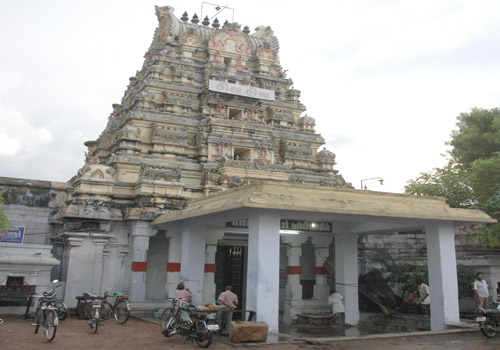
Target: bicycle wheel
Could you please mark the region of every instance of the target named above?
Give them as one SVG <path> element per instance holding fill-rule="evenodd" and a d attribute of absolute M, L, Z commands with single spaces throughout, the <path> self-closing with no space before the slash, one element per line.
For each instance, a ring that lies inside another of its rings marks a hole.
<path fill-rule="evenodd" d="M 60 302 L 62 303 L 58 306 L 57 312 L 59 321 L 60 320 L 65 320 L 68 314 L 68 309 L 65 303 L 64 302 Z"/>
<path fill-rule="evenodd" d="M 57 315 L 55 311 L 56 310 L 49 310 L 46 312 L 46 316 L 44 322 L 44 335 L 47 341 L 52 341 L 54 338 L 56 333 L 57 325 Z"/>
<path fill-rule="evenodd" d="M 162 326 L 164 330 L 166 329 L 168 324 L 170 320 L 174 315 L 174 309 L 173 307 L 169 307 L 165 309 L 161 316 L 161 320 Z"/>
<path fill-rule="evenodd" d="M 197 336 L 195 340 L 199 347 L 204 348 L 208 348 L 212 343 L 212 335 L 208 330 L 205 325 L 203 321 L 197 321 Z"/>
<path fill-rule="evenodd" d="M 103 320 L 108 320 L 113 314 L 113 310 L 112 306 L 109 302 L 105 301 L 104 303 L 103 301 L 102 307 L 100 311 L 100 318 Z"/>
<path fill-rule="evenodd" d="M 86 303 L 83 309 L 84 318 L 86 319 L 90 319 L 92 316 L 92 305 L 90 301 Z"/>
<path fill-rule="evenodd" d="M 42 321 L 42 317 L 43 317 L 41 308 L 37 308 L 37 310 L 35 314 L 35 329 L 34 333 L 37 334 L 38 331 Z"/>
<path fill-rule="evenodd" d="M 91 322 L 90 327 L 96 334 L 99 326 L 100 318 L 99 314 L 99 309 L 97 308 L 93 308 L 92 311 Z"/>
<path fill-rule="evenodd" d="M 120 324 L 125 324 L 127 321 L 130 315 L 129 306 L 127 301 L 123 300 L 120 300 L 116 305 L 114 309 L 114 317 L 116 322 Z"/>
<path fill-rule="evenodd" d="M 494 322 L 490 320 L 488 320 L 484 322 L 480 322 L 480 328 L 482 333 L 488 338 L 493 338 L 496 334 L 496 327 Z"/>

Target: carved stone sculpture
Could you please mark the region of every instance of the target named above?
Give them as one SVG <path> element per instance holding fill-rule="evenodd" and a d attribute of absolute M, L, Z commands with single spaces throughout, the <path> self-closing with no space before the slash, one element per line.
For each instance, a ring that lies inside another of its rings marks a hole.
<path fill-rule="evenodd" d="M 176 166 L 172 168 L 160 167 L 151 166 L 146 164 L 142 164 L 139 176 L 140 179 L 156 180 L 171 181 L 179 181 L 182 175 L 182 172 L 179 166 Z"/>
<path fill-rule="evenodd" d="M 332 152 L 325 149 L 327 148 L 323 148 L 323 150 L 319 152 L 318 153 L 318 160 L 323 163 L 335 163 L 335 161 L 336 155 Z"/>

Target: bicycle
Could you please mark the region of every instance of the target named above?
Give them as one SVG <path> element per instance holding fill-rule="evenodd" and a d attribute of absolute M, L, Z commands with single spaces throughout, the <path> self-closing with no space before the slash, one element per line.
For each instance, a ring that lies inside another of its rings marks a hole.
<path fill-rule="evenodd" d="M 90 319 L 93 307 L 92 306 L 92 301 L 97 299 L 101 300 L 101 319 L 106 320 L 113 315 L 113 317 L 117 323 L 122 325 L 126 323 L 130 315 L 131 307 L 130 303 L 126 299 L 126 293 L 119 291 L 114 292 L 111 296 L 110 289 L 107 289 L 103 297 L 95 296 L 89 293 L 83 293 L 83 298 L 90 301 L 85 305 L 84 310 L 84 315 Z M 106 299 L 113 296 L 116 296 L 114 303 L 112 304 Z"/>
<path fill-rule="evenodd" d="M 44 336 L 47 341 L 52 341 L 55 337 L 58 324 L 57 308 L 55 305 L 56 295 L 52 292 L 44 292 L 43 295 L 35 295 L 36 298 L 40 298 L 35 315 L 35 329 L 34 333 L 37 334 L 40 326 L 44 326 Z"/>
<path fill-rule="evenodd" d="M 90 319 L 89 319 L 88 323 L 91 329 L 93 329 L 94 333 L 97 333 L 98 328 L 101 323 L 101 313 L 102 301 L 103 300 L 98 297 L 96 297 L 96 299 L 92 301 L 90 305 L 92 306 L 91 315 Z"/>

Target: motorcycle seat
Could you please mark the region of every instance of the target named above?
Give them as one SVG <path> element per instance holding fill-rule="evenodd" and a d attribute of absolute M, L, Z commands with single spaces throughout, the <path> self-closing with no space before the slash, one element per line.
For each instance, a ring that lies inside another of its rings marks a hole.
<path fill-rule="evenodd" d="M 500 314 L 500 311 L 496 309 L 486 309 L 484 310 L 486 314 L 498 314 L 496 315 Z"/>

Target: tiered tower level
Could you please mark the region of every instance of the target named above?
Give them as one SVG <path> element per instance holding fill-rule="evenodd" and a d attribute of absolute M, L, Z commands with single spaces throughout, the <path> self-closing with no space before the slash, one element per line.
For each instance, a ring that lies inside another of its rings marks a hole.
<path fill-rule="evenodd" d="M 114 104 L 107 126 L 97 140 L 85 142 L 88 149 L 85 165 L 71 181 L 73 189 L 72 200 L 61 212 L 63 217 L 82 217 L 117 220 L 152 220 L 161 212 L 183 208 L 187 200 L 251 183 L 262 179 L 327 186 L 349 186 L 334 168 L 336 155 L 325 149 L 317 151 L 326 142 L 315 130 L 315 120 L 304 114 L 306 109 L 299 101 L 300 91 L 292 88 L 293 81 L 287 77 L 279 61 L 279 42 L 270 27 L 259 26 L 252 35 L 247 26 L 243 29 L 236 23 L 219 24 L 217 20 L 210 26 L 207 20 L 199 24 L 196 16 L 189 22 L 186 12 L 180 19 L 175 16 L 173 7 L 155 7 L 159 24 L 141 70 L 132 78 L 120 104 Z"/>

